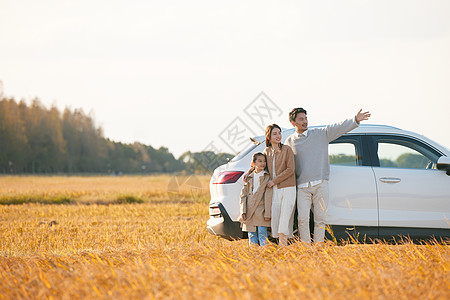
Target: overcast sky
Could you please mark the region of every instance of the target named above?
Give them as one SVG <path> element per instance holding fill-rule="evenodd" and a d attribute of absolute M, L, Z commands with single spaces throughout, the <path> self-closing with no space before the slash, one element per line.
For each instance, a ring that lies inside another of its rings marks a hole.
<path fill-rule="evenodd" d="M 116 141 L 145 143 L 157 148 L 164 145 L 177 157 L 185 151 L 201 151 L 216 143 L 216 149 L 232 152 L 224 140 L 226 130 L 239 123 L 260 136 L 263 132 L 248 112 L 259 107 L 262 100 L 256 97 L 263 91 L 277 107 L 265 116 L 264 122 L 291 128 L 287 115 L 292 108 L 301 106 L 307 109 L 310 125 L 325 124 L 342 120 L 352 116 L 361 108 L 372 111 L 370 123 L 391 125 L 423 134 L 450 148 L 450 1 L 415 0 L 361 1 L 138 1 L 45 1 L 0 0 L 0 79 L 3 83 L 4 95 L 29 101 L 36 96 L 48 107 L 55 105 L 62 110 L 67 106 L 94 113 L 96 122 L 104 129 L 105 136 Z"/>

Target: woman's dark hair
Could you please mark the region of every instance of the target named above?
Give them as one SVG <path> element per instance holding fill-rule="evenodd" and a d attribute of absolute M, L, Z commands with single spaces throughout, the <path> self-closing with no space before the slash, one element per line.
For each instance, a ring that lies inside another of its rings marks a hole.
<path fill-rule="evenodd" d="M 252 157 L 252 162 L 255 163 L 258 157 L 258 156 L 262 156 L 266 158 L 264 154 L 260 152 L 256 152 L 258 153 L 254 153 Z"/>
<path fill-rule="evenodd" d="M 269 125 L 266 127 L 265 136 L 265 141 L 266 147 L 270 147 L 272 145 L 270 141 L 270 139 L 273 129 L 278 128 L 280 131 L 281 133 L 281 127 L 276 124 L 271 124 L 273 125 Z M 282 143 L 279 144 L 280 150 L 282 146 Z"/>
<path fill-rule="evenodd" d="M 300 107 L 301 108 L 294 108 L 289 114 L 289 120 L 290 122 L 294 122 L 296 118 L 299 113 L 304 113 L 306 116 L 307 114 L 306 110 Z"/>

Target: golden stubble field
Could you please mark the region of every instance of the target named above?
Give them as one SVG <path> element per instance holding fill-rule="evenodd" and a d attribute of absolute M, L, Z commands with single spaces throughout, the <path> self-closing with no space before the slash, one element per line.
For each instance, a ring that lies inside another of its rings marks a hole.
<path fill-rule="evenodd" d="M 396 245 L 378 244 L 337 246 L 330 243 L 322 247 L 310 247 L 297 243 L 285 248 L 269 247 L 253 249 L 247 246 L 247 240 L 231 242 L 209 235 L 204 227 L 208 217 L 208 176 L 200 176 L 187 179 L 168 176 L 80 177 L 0 177 L 0 275 L 0 299 L 243 299 L 450 299 L 450 246 L 436 243 L 417 245 L 406 243 Z"/>

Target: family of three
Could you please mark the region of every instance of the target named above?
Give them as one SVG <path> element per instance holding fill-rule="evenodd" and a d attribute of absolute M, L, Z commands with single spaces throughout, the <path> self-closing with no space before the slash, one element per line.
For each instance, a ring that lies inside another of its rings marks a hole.
<path fill-rule="evenodd" d="M 280 143 L 282 139 L 281 128 L 275 124 L 267 126 L 265 133 L 265 141 L 266 147 L 263 152 L 253 153 L 251 168 L 244 176 L 244 184 L 240 197 L 240 218 L 242 230 L 248 232 L 250 245 L 258 245 L 265 246 L 268 242 L 268 230 L 270 226 L 272 237 L 277 238 L 280 246 L 286 246 L 289 238 L 293 237 L 293 219 L 296 205 L 298 212 L 298 227 L 301 241 L 311 243 L 309 224 L 310 208 L 314 211 L 314 243 L 324 242 L 326 211 L 329 197 L 328 188 L 329 171 L 328 144 L 342 135 L 357 127 L 361 121 L 369 119 L 371 113 L 359 111 L 356 116 L 342 122 L 318 128 L 308 129 L 307 111 L 302 108 L 294 108 L 289 114 L 289 121 L 295 127 L 296 131 L 286 139 L 285 144 Z"/>

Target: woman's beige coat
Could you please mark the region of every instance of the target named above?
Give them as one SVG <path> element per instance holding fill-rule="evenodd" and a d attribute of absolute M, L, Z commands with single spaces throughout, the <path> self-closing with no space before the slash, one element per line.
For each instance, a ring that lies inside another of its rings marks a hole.
<path fill-rule="evenodd" d="M 273 176 L 273 160 L 275 155 L 275 166 L 276 176 L 273 180 L 274 185 L 277 185 L 278 188 L 295 187 L 296 185 L 295 162 L 294 154 L 290 146 L 286 145 L 282 145 L 281 149 L 278 149 L 274 152 L 271 147 L 266 147 L 263 152 L 266 156 L 267 167 L 271 176 Z"/>
<path fill-rule="evenodd" d="M 251 172 L 248 176 L 247 183 L 245 183 L 240 196 L 240 214 L 246 213 L 246 218 L 245 222 L 240 216 L 241 226 L 243 231 L 252 232 L 256 232 L 256 226 L 271 227 L 271 221 L 265 221 L 265 218 L 271 218 L 272 193 L 273 189 L 265 187 L 271 178 L 268 172 L 264 170 L 264 174 L 260 178 L 260 185 L 255 194 L 252 193 L 253 189 L 254 172 Z"/>

